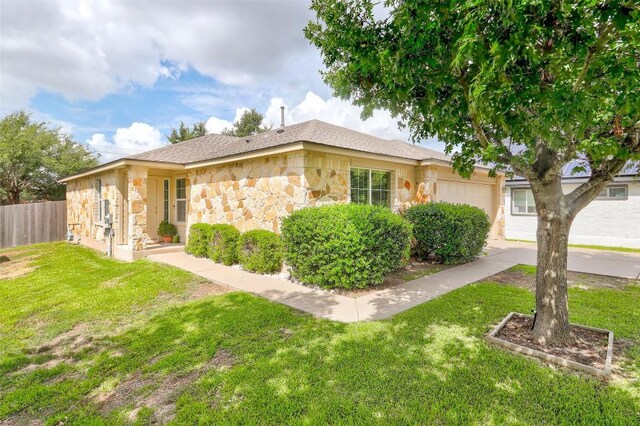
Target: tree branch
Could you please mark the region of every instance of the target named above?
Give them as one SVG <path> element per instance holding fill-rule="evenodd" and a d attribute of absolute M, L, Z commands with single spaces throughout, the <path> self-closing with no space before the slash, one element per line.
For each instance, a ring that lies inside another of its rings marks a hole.
<path fill-rule="evenodd" d="M 570 193 L 566 195 L 566 201 L 569 208 L 569 214 L 573 217 L 589 203 L 605 186 L 609 182 L 624 168 L 628 160 L 621 158 L 616 158 L 603 163 L 597 168 L 593 167 L 595 164 L 589 156 L 587 158 L 592 169 L 591 176 L 588 181 L 582 184 Z M 634 127 L 629 130 L 623 142 L 623 146 L 632 154 L 640 153 L 640 127 Z"/>
<path fill-rule="evenodd" d="M 610 33 L 613 28 L 613 24 L 610 22 L 606 24 L 602 31 L 598 36 L 594 45 L 589 47 L 587 55 L 580 73 L 572 89 L 574 93 L 579 90 L 591 64 L 594 55 L 601 45 L 606 36 Z"/>

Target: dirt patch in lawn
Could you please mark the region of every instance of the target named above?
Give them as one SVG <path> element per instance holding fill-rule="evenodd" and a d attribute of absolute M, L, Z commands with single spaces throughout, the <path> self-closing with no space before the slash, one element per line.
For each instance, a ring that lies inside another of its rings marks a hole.
<path fill-rule="evenodd" d="M 132 422 L 136 421 L 138 415 L 143 408 L 150 408 L 153 412 L 151 421 L 155 424 L 165 424 L 171 421 L 175 414 L 175 402 L 182 392 L 192 383 L 201 377 L 212 368 L 221 369 L 231 368 L 235 363 L 235 359 L 227 349 L 220 349 L 208 362 L 186 374 L 181 375 L 171 374 L 164 376 L 153 375 L 143 376 L 140 371 L 135 372 L 126 379 L 118 384 L 110 391 L 93 394 L 92 401 L 97 404 L 102 412 L 106 413 L 127 406 L 133 406 L 127 417 Z"/>
<path fill-rule="evenodd" d="M 610 289 L 621 290 L 630 285 L 640 285 L 640 280 L 614 277 L 602 275 L 588 274 L 568 271 L 567 276 L 568 287 L 591 289 L 606 288 Z M 523 270 L 520 270 L 515 267 L 485 278 L 480 282 L 492 282 L 501 284 L 512 285 L 534 291 L 536 286 L 535 275 Z"/>
<path fill-rule="evenodd" d="M 550 345 L 541 345 L 535 342 L 531 331 L 533 323 L 533 318 L 514 315 L 496 335 L 497 338 L 545 353 L 556 356 L 600 369 L 604 369 L 606 360 L 608 340 L 608 334 L 593 330 L 586 329 L 581 327 L 571 326 L 570 333 L 570 341 L 565 345 L 560 346 Z"/>
<path fill-rule="evenodd" d="M 197 299 L 205 297 L 212 296 L 221 295 L 235 290 L 228 286 L 215 283 L 211 282 L 206 282 L 198 285 L 191 291 L 188 298 L 191 299 Z"/>
<path fill-rule="evenodd" d="M 34 264 L 35 260 L 41 256 L 37 255 L 25 255 L 24 253 L 16 252 L 6 252 L 0 255 L 0 279 L 14 279 L 28 274 L 38 268 Z"/>
<path fill-rule="evenodd" d="M 349 297 L 357 298 L 371 293 L 377 291 L 397 286 L 406 282 L 415 280 L 444 270 L 452 267 L 452 265 L 446 265 L 434 263 L 411 261 L 408 265 L 390 273 L 382 284 L 362 289 L 339 289 L 329 290 L 333 293 Z"/>

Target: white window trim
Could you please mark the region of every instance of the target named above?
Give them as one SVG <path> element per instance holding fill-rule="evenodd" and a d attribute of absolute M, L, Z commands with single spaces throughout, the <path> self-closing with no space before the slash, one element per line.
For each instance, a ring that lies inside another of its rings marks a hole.
<path fill-rule="evenodd" d="M 393 181 L 394 183 L 394 175 L 393 170 L 373 168 L 353 166 L 350 166 L 349 171 L 349 192 L 348 190 L 349 198 L 349 203 L 353 202 L 351 198 L 351 192 L 352 188 L 351 183 L 351 170 L 353 169 L 368 170 L 368 205 L 372 205 L 372 180 L 371 175 L 372 171 L 377 171 L 382 172 L 389 173 L 390 179 L 389 198 L 389 202 L 387 208 L 393 208 L 393 200 L 395 197 Z"/>
<path fill-rule="evenodd" d="M 163 209 L 163 221 L 164 219 L 164 214 L 165 210 L 164 201 L 165 203 L 164 196 L 164 183 L 167 182 L 167 188 L 168 186 L 167 193 L 168 197 L 167 202 L 167 216 L 168 216 L 167 220 L 170 224 L 171 222 L 171 190 L 170 179 L 166 178 L 167 179 L 163 179 L 162 195 Z"/>
<path fill-rule="evenodd" d="M 605 190 L 607 195 L 603 196 L 598 195 L 595 200 L 601 200 L 606 201 L 604 200 L 613 201 L 623 201 L 628 200 L 628 185 L 620 184 L 611 184 L 613 185 L 609 185 L 603 190 Z M 625 192 L 625 197 L 611 197 L 609 194 L 609 189 L 612 188 L 624 188 Z"/>
<path fill-rule="evenodd" d="M 175 212 L 176 223 L 186 223 L 188 214 L 187 209 L 187 192 L 186 177 L 177 177 L 175 178 L 176 182 L 175 188 L 176 190 L 176 197 L 175 201 L 176 201 L 174 214 Z M 181 179 L 185 180 L 185 198 L 178 198 L 177 190 L 178 188 L 177 181 Z M 185 201 L 185 220 L 183 221 L 179 221 L 178 218 L 178 201 Z"/>
<path fill-rule="evenodd" d="M 518 191 L 532 191 L 531 188 L 527 187 L 528 188 L 511 188 L 511 210 L 510 214 L 513 216 L 537 216 L 537 212 L 531 213 L 516 213 L 514 212 L 515 200 L 515 192 Z M 525 210 L 528 210 L 529 205 L 528 207 L 527 201 L 526 192 L 525 193 Z"/>

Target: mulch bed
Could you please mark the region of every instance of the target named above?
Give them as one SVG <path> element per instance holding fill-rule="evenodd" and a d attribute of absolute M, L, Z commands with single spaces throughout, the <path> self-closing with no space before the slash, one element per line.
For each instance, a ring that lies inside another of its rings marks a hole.
<path fill-rule="evenodd" d="M 571 340 L 566 346 L 560 346 L 540 345 L 533 340 L 533 336 L 531 332 L 533 322 L 532 318 L 514 315 L 496 335 L 497 338 L 549 354 L 600 369 L 604 369 L 607 355 L 608 335 L 602 332 L 587 329 L 575 326 L 570 326 Z"/>

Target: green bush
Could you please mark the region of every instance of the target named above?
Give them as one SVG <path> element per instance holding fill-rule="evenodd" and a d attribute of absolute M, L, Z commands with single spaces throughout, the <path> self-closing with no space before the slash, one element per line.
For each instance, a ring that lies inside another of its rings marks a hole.
<path fill-rule="evenodd" d="M 255 272 L 262 273 L 276 273 L 281 271 L 283 262 L 283 244 L 281 238 L 273 232 L 266 230 L 252 230 L 243 234 L 240 239 L 239 248 L 239 260 L 244 269 Z"/>
<path fill-rule="evenodd" d="M 231 225 L 225 224 L 217 224 L 211 226 L 211 236 L 208 247 L 208 257 L 215 262 L 227 265 L 232 265 L 238 263 L 238 254 L 239 242 L 241 234 L 236 228 Z"/>
<path fill-rule="evenodd" d="M 361 288 L 382 283 L 385 275 L 401 266 L 408 257 L 410 248 L 411 224 L 401 217 L 382 207 L 351 204 L 343 204 L 307 208 L 296 211 L 283 221 L 282 233 L 285 250 L 285 260 L 292 269 L 292 275 L 302 282 L 326 288 Z"/>
<path fill-rule="evenodd" d="M 198 257 L 208 257 L 209 244 L 212 236 L 212 225 L 205 223 L 198 223 L 190 226 L 188 241 L 185 248 L 186 252 Z"/>
<path fill-rule="evenodd" d="M 157 234 L 161 236 L 173 236 L 173 235 L 177 234 L 177 230 L 176 226 L 166 221 L 161 221 L 157 229 Z"/>
<path fill-rule="evenodd" d="M 455 264 L 473 261 L 481 252 L 486 243 L 490 226 L 490 219 L 482 209 L 468 205 L 438 202 L 412 206 L 403 214 L 413 225 L 413 231 L 415 239 L 415 245 L 413 249 L 413 256 L 425 261 L 431 254 L 439 261 L 446 264 Z"/>

